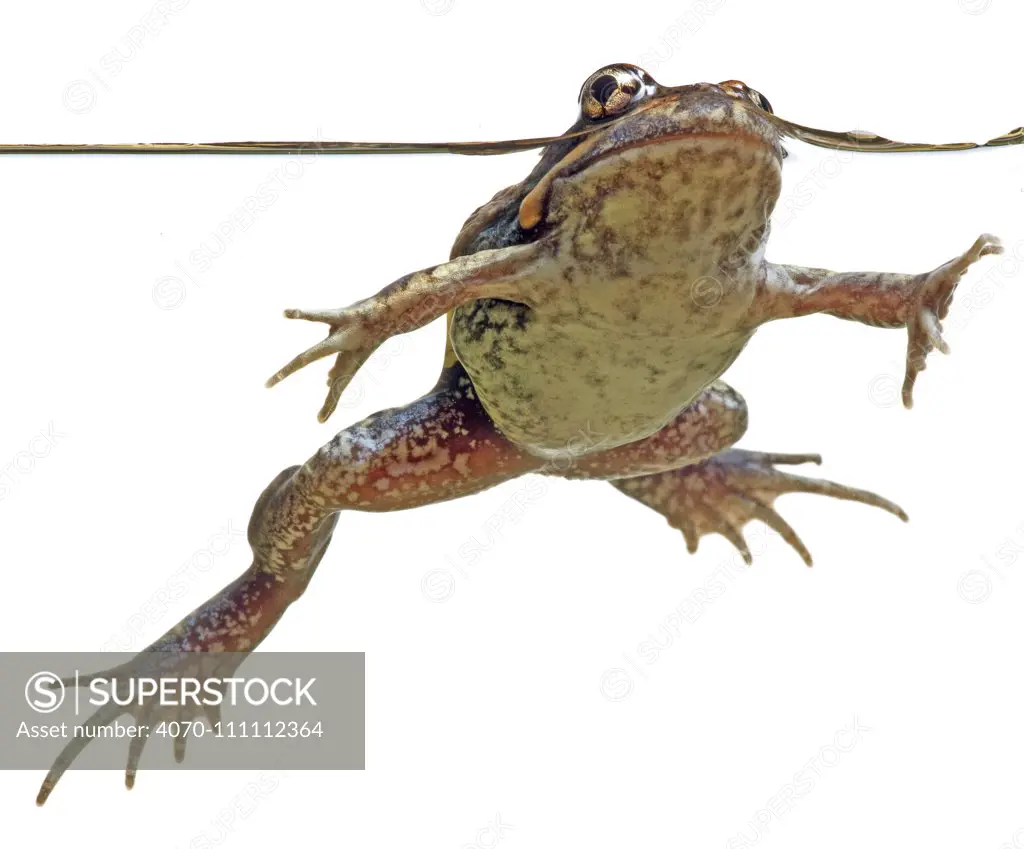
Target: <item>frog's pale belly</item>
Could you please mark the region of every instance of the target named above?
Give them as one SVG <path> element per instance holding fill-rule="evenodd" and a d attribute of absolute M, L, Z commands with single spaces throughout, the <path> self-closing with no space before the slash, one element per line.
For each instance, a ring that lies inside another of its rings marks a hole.
<path fill-rule="evenodd" d="M 481 301 L 458 312 L 452 330 L 460 357 L 488 414 L 507 437 L 542 457 L 605 449 L 646 437 L 667 424 L 690 399 L 725 370 L 749 338 L 749 334 L 689 339 L 611 334 L 605 328 L 536 319 L 524 305 L 498 301 Z"/>
<path fill-rule="evenodd" d="M 662 428 L 703 388 L 723 373 L 751 336 L 753 326 L 744 320 L 760 273 L 768 217 L 778 193 L 780 167 L 773 151 L 755 142 L 727 137 L 707 137 L 640 147 L 589 166 L 581 175 L 556 180 L 549 201 L 551 257 L 537 274 L 558 284 L 537 287 L 544 294 L 527 305 L 497 300 L 476 301 L 456 309 L 451 326 L 451 341 L 487 412 L 508 438 L 541 455 L 604 449 L 640 439 Z"/>

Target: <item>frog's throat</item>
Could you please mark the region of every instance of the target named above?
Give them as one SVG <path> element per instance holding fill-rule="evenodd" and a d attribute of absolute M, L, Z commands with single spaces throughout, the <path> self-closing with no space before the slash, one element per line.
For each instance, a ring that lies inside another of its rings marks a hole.
<path fill-rule="evenodd" d="M 566 174 L 574 164 L 578 162 L 594 149 L 600 140 L 599 136 L 592 136 L 579 143 L 551 168 L 544 175 L 525 197 L 520 204 L 518 219 L 520 227 L 525 230 L 530 230 L 542 220 L 548 197 L 555 179 Z M 667 140 L 689 138 L 695 139 L 713 137 L 733 137 L 740 135 L 755 143 L 767 145 L 766 141 L 753 134 L 719 133 L 700 131 L 689 132 L 682 131 L 640 141 L 627 146 L 631 149 L 646 145 L 663 143 Z M 605 154 L 599 154 L 594 161 L 600 159 Z M 618 152 L 611 149 L 608 154 Z"/>

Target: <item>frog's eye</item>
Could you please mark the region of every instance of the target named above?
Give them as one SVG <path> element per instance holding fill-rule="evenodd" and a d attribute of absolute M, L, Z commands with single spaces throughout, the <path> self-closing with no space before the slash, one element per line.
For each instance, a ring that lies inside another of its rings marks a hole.
<path fill-rule="evenodd" d="M 719 83 L 719 87 L 727 94 L 731 96 L 749 101 L 762 110 L 774 115 L 771 104 L 765 96 L 758 91 L 737 80 L 730 80 Z"/>
<path fill-rule="evenodd" d="M 625 64 L 619 64 L 606 67 L 593 74 L 583 85 L 579 97 L 581 112 L 588 119 L 597 120 L 622 114 L 636 102 L 649 96 L 656 88 L 657 84 L 646 72 L 636 66 Z"/>
<path fill-rule="evenodd" d="M 758 91 L 753 89 L 749 89 L 749 96 L 753 103 L 767 113 L 774 114 L 772 106 L 766 97 Z"/>

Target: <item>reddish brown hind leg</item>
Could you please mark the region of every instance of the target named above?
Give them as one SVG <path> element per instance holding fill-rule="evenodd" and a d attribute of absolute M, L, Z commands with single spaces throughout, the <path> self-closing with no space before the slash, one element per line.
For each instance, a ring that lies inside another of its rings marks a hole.
<path fill-rule="evenodd" d="M 483 410 L 461 370 L 450 370 L 449 380 L 427 396 L 403 408 L 382 411 L 342 431 L 300 467 L 292 467 L 279 474 L 258 499 L 248 528 L 254 561 L 247 571 L 185 618 L 126 665 L 102 674 L 124 685 L 133 678 L 213 677 L 228 674 L 267 636 L 289 605 L 303 593 L 331 538 L 339 509 L 382 511 L 404 509 L 474 493 L 538 467 L 543 463 L 516 448 L 498 433 Z M 149 703 L 128 711 L 110 703 L 87 720 L 85 726 L 102 726 L 130 711 L 139 725 L 194 717 L 179 714 L 164 716 Z M 60 778 L 91 737 L 78 736 L 64 749 L 43 781 L 36 802 L 43 804 Z M 130 746 L 126 776 L 127 787 L 132 787 L 144 740 Z M 217 670 L 205 662 L 197 669 L 197 658 L 224 657 Z M 175 742 L 175 756 L 184 757 L 183 740 Z"/>
<path fill-rule="evenodd" d="M 758 519 L 777 531 L 810 566 L 812 557 L 793 529 L 772 507 L 777 496 L 793 492 L 814 493 L 881 507 L 905 520 L 907 516 L 898 506 L 875 494 L 827 481 L 782 472 L 775 466 L 808 462 L 821 463 L 817 455 L 768 454 L 728 448 L 740 438 L 748 425 L 746 407 L 741 395 L 719 380 L 708 387 L 666 427 L 645 439 L 613 449 L 580 457 L 560 474 L 566 477 L 607 479 L 622 492 L 661 513 L 673 527 L 682 531 L 690 552 L 695 552 L 701 536 L 717 532 L 734 544 L 748 563 L 753 559 L 741 531 L 745 524 Z"/>
<path fill-rule="evenodd" d="M 707 387 L 667 425 L 649 437 L 610 449 L 576 457 L 562 469 L 556 469 L 555 473 L 568 478 L 613 479 L 667 471 L 705 459 L 728 448 L 741 438 L 747 428 L 748 416 L 745 402 L 738 392 L 723 382 L 717 381 Z"/>

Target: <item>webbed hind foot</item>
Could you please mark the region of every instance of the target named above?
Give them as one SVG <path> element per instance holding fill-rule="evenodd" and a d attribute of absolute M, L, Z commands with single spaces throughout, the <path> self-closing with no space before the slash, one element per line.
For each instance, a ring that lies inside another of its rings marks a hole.
<path fill-rule="evenodd" d="M 749 565 L 753 557 L 742 533 L 743 527 L 752 520 L 762 521 L 774 530 L 796 550 L 808 566 L 812 565 L 811 554 L 794 530 L 772 507 L 776 498 L 787 493 L 812 493 L 876 506 L 906 521 L 908 516 L 899 506 L 873 493 L 832 482 L 779 471 L 775 466 L 822 462 L 820 456 L 812 454 L 773 454 L 731 449 L 700 462 L 671 471 L 610 481 L 616 488 L 665 516 L 670 525 L 683 533 L 690 553 L 696 552 L 700 538 L 711 533 L 719 533 L 735 546 Z"/>

